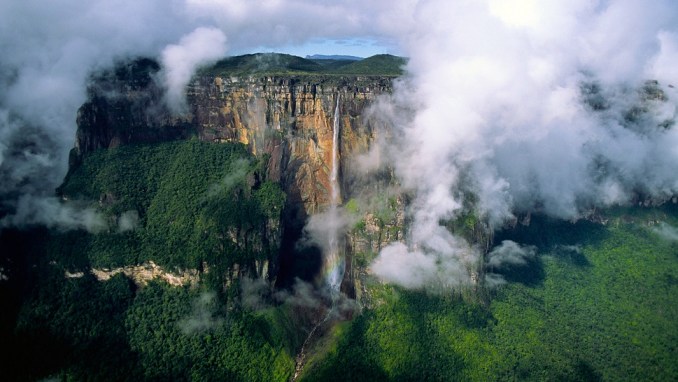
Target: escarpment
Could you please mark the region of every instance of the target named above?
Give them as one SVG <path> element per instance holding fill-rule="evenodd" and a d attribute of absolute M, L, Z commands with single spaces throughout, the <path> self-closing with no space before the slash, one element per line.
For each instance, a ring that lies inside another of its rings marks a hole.
<path fill-rule="evenodd" d="M 301 214 L 315 214 L 330 203 L 330 177 L 334 110 L 338 99 L 340 116 L 339 155 L 342 172 L 350 171 L 352 159 L 359 153 L 364 153 L 377 134 L 363 113 L 378 96 L 391 91 L 391 78 L 370 77 L 274 76 L 239 78 L 205 77 L 197 78 L 188 88 L 188 100 L 199 139 L 207 141 L 232 141 L 244 143 L 255 155 L 268 157 L 266 174 L 269 179 L 281 182 L 293 204 L 299 204 Z M 341 195 L 348 195 L 350 190 L 342 190 Z"/>
<path fill-rule="evenodd" d="M 307 217 L 326 210 L 331 201 L 331 168 L 335 111 L 339 111 L 338 126 L 338 145 L 340 204 L 347 203 L 365 191 L 352 186 L 352 180 L 359 176 L 356 167 L 356 157 L 366 152 L 381 132 L 366 112 L 379 96 L 391 93 L 394 76 L 380 76 L 321 74 L 278 74 L 226 75 L 200 74 L 195 76 L 186 88 L 186 109 L 179 113 L 168 110 L 163 100 L 163 91 L 155 80 L 159 67 L 151 60 L 138 60 L 94 77 L 89 88 L 89 99 L 78 111 L 78 129 L 71 162 L 73 168 L 86 156 L 99 149 L 135 144 L 192 139 L 208 142 L 241 142 L 261 163 L 258 178 L 279 184 L 287 195 L 279 232 L 280 237 L 266 239 L 282 243 L 279 258 L 271 268 L 269 278 L 284 284 L 308 271 L 299 271 L 294 253 Z M 376 252 L 389 241 L 403 239 L 404 208 L 401 198 L 391 197 L 376 216 L 370 209 L 355 210 L 362 218 L 350 232 L 346 241 L 347 270 L 343 289 L 352 292 L 357 289 L 354 285 L 355 268 L 364 263 L 355 257 Z M 379 181 L 372 182 L 371 193 L 378 193 L 390 186 L 391 174 L 381 174 Z M 314 272 L 314 265 L 300 267 Z"/>

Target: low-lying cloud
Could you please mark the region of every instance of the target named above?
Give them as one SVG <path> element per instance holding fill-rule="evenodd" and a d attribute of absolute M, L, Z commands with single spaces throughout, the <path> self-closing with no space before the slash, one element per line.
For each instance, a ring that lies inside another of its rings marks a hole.
<path fill-rule="evenodd" d="M 0 219 L 0 228 L 12 226 L 16 226 L 20 227 L 40 225 L 61 230 L 72 230 L 79 229 L 86 230 L 93 233 L 98 233 L 107 229 L 108 225 L 103 215 L 95 209 L 79 203 L 73 203 L 65 204 L 55 197 L 34 197 L 30 195 L 24 195 L 18 199 L 15 212 L 13 215 L 6 216 Z"/>
<path fill-rule="evenodd" d="M 183 333 L 189 335 L 198 333 L 214 329 L 225 323 L 225 319 L 219 315 L 218 311 L 219 303 L 216 293 L 212 292 L 204 292 L 194 300 L 191 314 L 179 321 L 178 326 Z"/>
<path fill-rule="evenodd" d="M 245 52 L 254 48 L 268 49 L 302 43 L 319 38 L 344 38 L 369 36 L 374 39 L 387 38 L 384 28 L 392 28 L 394 20 L 407 20 L 412 3 L 401 9 L 385 1 L 357 3 L 353 1 L 339 2 L 330 6 L 310 0 L 294 1 L 232 1 L 228 2 L 183 0 L 162 1 L 158 0 L 142 1 L 124 0 L 113 2 L 98 0 L 89 1 L 63 0 L 48 2 L 28 0 L 0 3 L 0 46 L 4 55 L 0 67 L 0 203 L 0 215 L 7 224 L 22 224 L 21 218 L 40 215 L 39 207 L 51 208 L 55 204 L 41 201 L 45 197 L 53 197 L 55 188 L 62 182 L 67 170 L 69 150 L 74 146 L 77 110 L 86 100 L 86 86 L 92 72 L 106 68 L 121 60 L 143 56 L 159 59 L 164 64 L 158 79 L 167 91 L 166 101 L 176 111 L 183 111 L 185 87 L 197 67 L 223 57 L 228 48 L 238 52 Z M 25 202 L 37 200 L 30 213 L 17 213 L 17 207 L 25 208 Z M 52 221 L 52 217 L 32 217 L 31 222 Z M 18 204 L 20 195 L 30 195 L 22 204 Z M 43 212 L 54 216 L 53 208 Z M 63 226 L 75 226 L 67 220 Z"/>
<path fill-rule="evenodd" d="M 161 63 L 163 67 L 161 74 L 163 82 L 166 88 L 166 100 L 170 109 L 180 112 L 186 110 L 185 97 L 185 88 L 199 66 L 212 63 L 225 56 L 227 51 L 226 37 L 222 31 L 216 28 L 209 28 L 199 27 L 189 34 L 181 38 L 178 44 L 172 44 L 163 49 L 161 56 Z"/>
<path fill-rule="evenodd" d="M 674 127 L 678 106 L 676 67 L 671 63 L 678 45 L 678 15 L 674 2 L 657 0 L 650 5 L 633 1 L 544 1 L 498 0 L 485 2 L 420 1 L 411 28 L 401 36 L 409 59 L 406 75 L 398 85 L 389 106 L 379 110 L 385 114 L 414 109 L 412 122 L 388 116 L 397 132 L 393 143 L 382 149 L 405 188 L 415 195 L 412 205 L 412 222 L 407 247 L 397 243 L 384 249 L 371 268 L 379 277 L 407 286 L 418 285 L 421 278 L 436 279 L 449 263 L 438 258 L 451 256 L 463 264 L 464 251 L 451 252 L 439 244 L 453 241 L 440 222 L 452 220 L 462 212 L 466 196 L 473 193 L 475 210 L 494 230 L 515 219 L 515 214 L 537 212 L 564 219 L 579 219 L 594 208 L 628 203 L 640 197 L 663 201 L 678 191 L 678 130 Z M 417 269 L 415 282 L 386 265 L 392 261 L 402 261 Z M 461 275 L 459 281 L 472 279 Z"/>
<path fill-rule="evenodd" d="M 506 266 L 517 266 L 526 265 L 529 260 L 533 259 L 536 255 L 536 247 L 532 246 L 523 246 L 511 240 L 504 240 L 502 243 L 490 251 L 487 255 L 487 267 L 500 268 Z"/>
<path fill-rule="evenodd" d="M 528 1 L 524 0 L 448 1 L 345 1 L 328 4 L 311 1 L 169 1 L 74 1 L 41 2 L 29 1 L 0 3 L 0 45 L 4 54 L 0 67 L 0 215 L 4 225 L 42 222 L 76 228 L 95 226 L 87 208 L 74 212 L 51 197 L 67 170 L 68 152 L 73 145 L 78 107 L 85 101 L 87 80 L 93 70 L 108 67 L 116 60 L 136 56 L 162 57 L 168 104 L 181 106 L 184 87 L 196 66 L 218 59 L 227 50 L 240 52 L 252 47 L 274 47 L 306 42 L 318 38 L 366 37 L 394 41 L 409 59 L 404 78 L 398 81 L 393 95 L 372 109 L 390 129 L 389 139 L 372 152 L 363 168 L 373 171 L 378 164 L 391 164 L 404 190 L 414 196 L 409 211 L 411 224 L 406 243 L 387 246 L 371 268 L 384 279 L 416 288 L 427 279 L 439 279 L 445 285 L 471 282 L 478 255 L 471 245 L 454 236 L 439 223 L 455 218 L 469 201 L 492 230 L 501 227 L 519 213 L 538 212 L 565 219 L 584 217 L 592 208 L 628 203 L 640 197 L 662 200 L 678 192 L 678 130 L 675 126 L 677 105 L 678 10 L 673 0 Z M 389 262 L 413 265 L 417 276 L 400 276 Z"/>
<path fill-rule="evenodd" d="M 672 226 L 665 222 L 661 222 L 658 227 L 655 227 L 651 230 L 665 240 L 673 242 L 678 242 L 678 228 Z"/>

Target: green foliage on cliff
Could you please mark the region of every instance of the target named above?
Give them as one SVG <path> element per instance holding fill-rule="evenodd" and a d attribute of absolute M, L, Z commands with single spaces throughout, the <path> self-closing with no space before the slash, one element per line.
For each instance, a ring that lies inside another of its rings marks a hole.
<path fill-rule="evenodd" d="M 467 302 L 455 295 L 432 295 L 375 284 L 369 287 L 374 306 L 343 328 L 330 349 L 311 360 L 302 381 L 352 380 L 356 381 L 401 380 L 447 381 L 452 380 L 548 380 L 581 381 L 611 380 L 620 381 L 655 380 L 675 380 L 678 375 L 678 350 L 675 346 L 678 341 L 678 271 L 677 242 L 664 240 L 646 222 L 661 220 L 676 224 L 675 207 L 661 210 L 630 209 L 611 212 L 607 226 L 587 222 L 571 223 L 534 218 L 530 226 L 499 234 L 500 239 L 513 239 L 539 246 L 541 256 L 527 269 L 504 270 L 504 276 L 511 282 L 497 289 L 488 303 Z"/>
<path fill-rule="evenodd" d="M 202 381 L 206 380 L 237 381 L 288 381 L 294 366 L 291 350 L 284 348 L 284 338 L 271 336 L 272 324 L 264 317 L 241 311 L 227 311 L 211 294 L 183 288 L 173 288 L 161 283 L 152 283 L 139 292 L 127 313 L 125 321 L 131 349 L 137 353 L 144 378 L 148 380 L 187 380 Z"/>
<path fill-rule="evenodd" d="M 30 279 L 32 292 L 28 295 L 18 316 L 15 331 L 4 338 L 3 346 L 11 346 L 11 353 L 2 360 L 4 380 L 35 380 L 49 376 L 65 380 L 156 380 L 287 381 L 294 368 L 293 349 L 289 347 L 286 334 L 276 331 L 278 324 L 275 319 L 263 314 L 227 309 L 222 299 L 213 294 L 196 289 L 173 287 L 161 282 L 153 282 L 139 290 L 122 273 L 102 283 L 89 274 L 81 278 L 65 279 L 59 268 L 47 266 L 35 272 L 36 278 Z"/>
<path fill-rule="evenodd" d="M 239 144 L 214 144 L 194 140 L 153 145 L 137 145 L 97 151 L 85 157 L 60 189 L 70 203 L 88 204 L 103 215 L 108 229 L 98 233 L 36 229 L 29 231 L 0 231 L 0 275 L 10 274 L 11 281 L 0 279 L 0 305 L 4 308 L 0 330 L 0 346 L 13 353 L 0 363 L 6 380 L 54 377 L 66 380 L 192 380 L 287 381 L 294 368 L 295 341 L 286 326 L 286 316 L 273 312 L 259 313 L 240 310 L 238 281 L 227 285 L 225 277 L 237 262 L 242 270 L 252 269 L 255 261 L 276 258 L 278 250 L 280 218 L 286 196 L 279 185 L 262 178 L 265 168 Z M 150 259 L 166 268 L 210 268 L 200 276 L 200 286 L 196 288 L 173 287 L 158 281 L 139 288 L 121 273 L 103 283 L 89 272 L 90 268 L 105 268 L 138 264 Z"/>
<path fill-rule="evenodd" d="M 314 61 L 291 55 L 275 53 L 260 53 L 256 54 L 249 54 L 238 56 L 229 57 L 219 61 L 208 70 L 221 73 L 238 74 L 263 73 L 273 73 L 318 72 L 323 70 L 322 66 Z"/>
<path fill-rule="evenodd" d="M 115 149 L 98 151 L 85 158 L 82 164 L 72 172 L 61 191 L 72 199 L 99 200 L 100 208 L 109 219 L 110 231 L 94 235 L 76 234 L 69 245 L 75 245 L 83 251 L 92 265 L 109 267 L 132 264 L 150 260 L 169 266 L 199 268 L 203 262 L 226 269 L 237 262 L 244 265 L 248 262 L 270 258 L 277 250 L 277 242 L 267 230 L 277 228 L 285 199 L 285 195 L 277 184 L 260 180 L 256 162 L 241 144 L 211 144 L 194 140 L 153 145 L 125 146 Z M 138 221 L 124 222 L 138 215 Z"/>

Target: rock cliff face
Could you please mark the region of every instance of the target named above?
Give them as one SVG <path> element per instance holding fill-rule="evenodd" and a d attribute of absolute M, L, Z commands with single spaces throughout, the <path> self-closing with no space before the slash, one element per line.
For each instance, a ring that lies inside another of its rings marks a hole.
<path fill-rule="evenodd" d="M 77 121 L 78 129 L 76 135 L 75 152 L 80 156 L 101 148 L 112 148 L 123 144 L 166 141 L 189 138 L 193 132 L 190 116 L 173 116 L 162 103 L 162 91 L 153 80 L 153 76 L 160 68 L 156 62 L 148 59 L 140 59 L 127 64 L 118 66 L 113 70 L 100 73 L 92 77 L 88 92 L 88 101 L 78 109 Z"/>
<path fill-rule="evenodd" d="M 236 141 L 246 144 L 254 154 L 268 156 L 268 179 L 281 182 L 291 203 L 299 205 L 301 214 L 312 214 L 322 211 L 330 202 L 330 175 L 332 155 L 334 112 L 339 101 L 339 144 L 340 172 L 350 172 L 352 158 L 358 153 L 365 152 L 376 134 L 369 121 L 363 117 L 363 112 L 378 96 L 391 90 L 390 78 L 370 77 L 292 76 L 286 77 L 272 76 L 239 78 L 208 77 L 197 78 L 188 88 L 188 100 L 198 135 L 202 140 L 215 141 Z M 349 190 L 342 189 L 341 195 L 349 195 Z"/>
<path fill-rule="evenodd" d="M 334 119 L 335 109 L 339 112 L 338 126 L 340 130 L 338 144 L 340 197 L 344 203 L 360 191 L 348 185 L 354 176 L 355 156 L 366 152 L 378 133 L 365 113 L 378 96 L 392 91 L 392 77 L 324 75 L 320 74 L 277 76 L 245 76 L 233 77 L 209 75 L 197 76 L 187 87 L 187 111 L 178 115 L 170 112 L 162 101 L 162 92 L 152 79 L 159 67 L 151 61 L 140 60 L 114 71 L 93 78 L 88 102 L 78 112 L 78 129 L 73 161 L 94 150 L 132 143 L 185 139 L 196 136 L 201 140 L 215 142 L 234 141 L 244 143 L 253 154 L 266 160 L 265 179 L 280 183 L 287 194 L 287 201 L 282 224 L 282 246 L 278 278 L 279 282 L 299 275 L 285 273 L 293 259 L 294 246 L 308 216 L 326 210 L 331 200 L 331 171 Z M 377 222 L 368 211 L 361 211 L 366 219 L 347 239 L 347 277 L 353 279 L 355 264 L 352 254 L 377 251 L 387 241 L 402 238 L 404 207 L 399 199 L 397 216 Z M 355 291 L 352 280 L 345 279 L 345 290 Z"/>

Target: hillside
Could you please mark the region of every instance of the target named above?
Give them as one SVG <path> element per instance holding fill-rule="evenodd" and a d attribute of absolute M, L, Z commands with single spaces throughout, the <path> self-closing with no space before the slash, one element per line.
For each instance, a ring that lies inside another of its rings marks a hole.
<path fill-rule="evenodd" d="M 259 53 L 228 57 L 201 71 L 202 74 L 239 76 L 256 74 L 263 75 L 315 74 L 332 75 L 358 75 L 381 76 L 397 76 L 403 74 L 403 67 L 406 63 L 405 58 L 389 55 L 378 55 L 363 59 L 321 58 L 303 58 L 286 54 L 270 53 Z"/>

